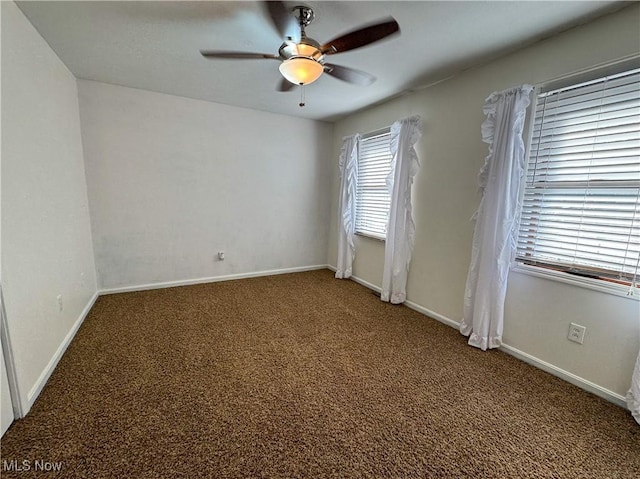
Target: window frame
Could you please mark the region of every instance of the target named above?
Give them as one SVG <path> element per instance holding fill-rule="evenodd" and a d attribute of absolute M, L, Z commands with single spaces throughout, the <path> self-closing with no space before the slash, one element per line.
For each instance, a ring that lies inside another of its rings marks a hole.
<path fill-rule="evenodd" d="M 354 220 L 354 233 L 359 236 L 361 236 L 375 240 L 385 242 L 387 233 L 386 228 L 388 225 L 389 210 L 387 212 L 387 221 L 384 235 L 378 234 L 374 231 L 359 228 L 359 204 L 361 200 L 360 196 L 361 164 L 361 152 L 362 142 L 383 135 L 388 135 L 389 157 L 389 169 L 385 177 L 391 172 L 393 157 L 390 150 L 391 144 L 391 126 L 387 126 L 361 135 L 358 146 L 358 156 L 357 160 L 358 164 L 358 181 L 355 200 L 356 206 L 356 214 Z M 390 210 L 390 195 L 386 189 L 386 182 L 384 188 L 389 197 L 389 208 Z"/>
<path fill-rule="evenodd" d="M 573 273 L 564 268 L 541 262 L 532 261 L 526 262 L 514 252 L 511 269 L 516 272 L 569 284 L 618 296 L 626 297 L 633 300 L 640 301 L 640 276 L 636 276 L 635 283 L 632 279 L 631 284 L 608 277 L 584 274 L 580 272 Z M 537 100 L 540 94 L 548 94 L 555 91 L 577 86 L 600 79 L 640 68 L 640 56 L 627 61 L 610 64 L 584 72 L 569 75 L 559 79 L 550 81 L 536 86 L 534 97 L 531 102 L 530 111 L 527 116 L 525 165 L 525 181 L 523 185 L 520 198 L 522 203 L 526 189 L 526 177 L 530 164 L 529 158 L 532 150 L 534 125 L 537 107 Z M 518 217 L 518 238 L 520 234 L 520 221 L 522 213 Z"/>

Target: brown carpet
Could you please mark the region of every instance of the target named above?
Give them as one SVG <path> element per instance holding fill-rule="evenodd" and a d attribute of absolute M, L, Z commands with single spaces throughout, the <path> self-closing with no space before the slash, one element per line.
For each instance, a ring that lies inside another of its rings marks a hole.
<path fill-rule="evenodd" d="M 165 478 L 284 478 L 417 477 L 522 478 L 637 478 L 640 470 L 640 429 L 628 412 L 498 351 L 484 352 L 467 346 L 459 332 L 405 307 L 383 304 L 368 290 L 354 282 L 334 280 L 329 270 L 100 297 L 28 416 L 13 425 L 2 440 L 2 461 L 27 461 L 32 470 L 20 473 L 3 471 L 2 477 Z M 35 461 L 62 461 L 62 472 L 34 472 Z"/>

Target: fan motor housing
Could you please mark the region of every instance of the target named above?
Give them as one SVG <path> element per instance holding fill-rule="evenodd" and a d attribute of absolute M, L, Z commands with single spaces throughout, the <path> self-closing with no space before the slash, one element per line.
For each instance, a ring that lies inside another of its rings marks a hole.
<path fill-rule="evenodd" d="M 305 37 L 298 43 L 289 41 L 282 44 L 279 50 L 280 57 L 284 60 L 295 57 L 305 57 L 320 62 L 324 59 L 324 55 L 320 50 L 320 46 L 318 42 L 311 38 Z"/>

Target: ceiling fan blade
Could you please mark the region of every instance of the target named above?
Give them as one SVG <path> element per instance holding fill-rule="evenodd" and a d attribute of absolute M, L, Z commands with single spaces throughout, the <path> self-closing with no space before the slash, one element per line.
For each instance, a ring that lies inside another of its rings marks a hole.
<path fill-rule="evenodd" d="M 341 80 L 357 85 L 366 86 L 370 85 L 376 81 L 376 77 L 366 72 L 334 64 L 324 64 L 325 72 L 330 75 Z"/>
<path fill-rule="evenodd" d="M 201 49 L 200 53 L 206 58 L 235 59 L 273 59 L 280 60 L 280 57 L 275 55 L 258 53 L 241 52 L 233 51 L 202 51 Z"/>
<path fill-rule="evenodd" d="M 283 38 L 290 38 L 296 43 L 300 41 L 301 34 L 299 25 L 296 19 L 290 10 L 285 6 L 283 2 L 277 1 L 264 1 L 263 4 L 265 4 L 270 18 L 276 29 Z"/>
<path fill-rule="evenodd" d="M 286 92 L 291 90 L 297 85 L 295 85 L 287 80 L 286 78 L 282 78 L 280 82 L 277 87 L 277 90 L 281 92 Z"/>
<path fill-rule="evenodd" d="M 388 20 L 363 27 L 345 34 L 321 46 L 322 53 L 327 54 L 333 54 L 340 53 L 362 47 L 380 40 L 388 36 L 400 31 L 399 24 L 390 16 Z"/>

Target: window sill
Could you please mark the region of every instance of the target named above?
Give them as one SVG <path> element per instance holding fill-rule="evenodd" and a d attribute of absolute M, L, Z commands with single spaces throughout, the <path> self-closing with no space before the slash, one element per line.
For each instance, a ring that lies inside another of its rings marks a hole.
<path fill-rule="evenodd" d="M 633 294 L 629 294 L 630 288 L 627 286 L 596 279 L 576 276 L 564 272 L 551 270 L 534 266 L 516 263 L 510 270 L 520 273 L 560 282 L 597 291 L 622 297 L 640 302 L 640 288 L 633 288 Z"/>
<path fill-rule="evenodd" d="M 376 235 L 360 232 L 355 232 L 355 235 L 360 236 L 371 239 L 379 241 L 384 243 L 386 240 L 386 238 L 385 237 L 375 236 Z"/>

